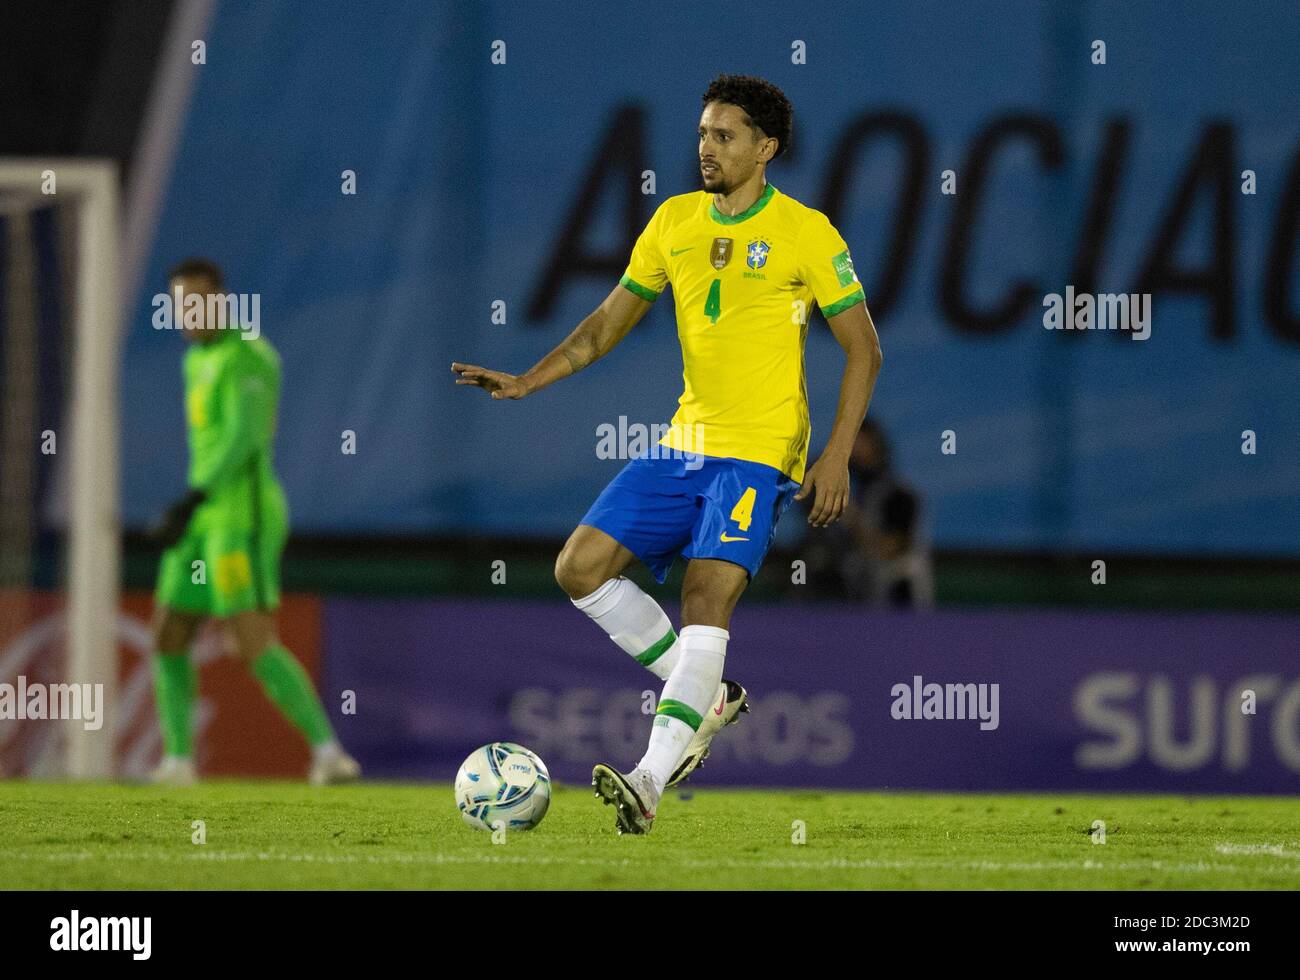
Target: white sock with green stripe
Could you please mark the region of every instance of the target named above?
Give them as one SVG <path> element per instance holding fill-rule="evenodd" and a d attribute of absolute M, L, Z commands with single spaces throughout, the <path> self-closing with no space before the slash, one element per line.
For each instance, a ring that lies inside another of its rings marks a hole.
<path fill-rule="evenodd" d="M 681 649 L 679 662 L 666 683 L 659 702 L 647 750 L 637 767 L 648 771 L 661 793 L 702 721 L 703 713 L 710 710 L 721 680 L 729 632 L 712 626 L 692 625 L 683 628 L 679 638 Z"/>
<path fill-rule="evenodd" d="M 617 645 L 658 677 L 667 681 L 678 662 L 681 645 L 668 617 L 654 600 L 629 579 L 621 576 L 609 580 L 588 596 L 570 601 L 606 631 Z"/>

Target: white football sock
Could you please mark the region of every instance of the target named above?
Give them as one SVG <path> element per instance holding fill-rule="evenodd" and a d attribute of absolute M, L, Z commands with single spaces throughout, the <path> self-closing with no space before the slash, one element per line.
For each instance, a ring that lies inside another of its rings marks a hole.
<path fill-rule="evenodd" d="M 680 640 L 675 633 L 668 618 L 657 602 L 626 577 L 621 576 L 609 580 L 588 596 L 570 601 L 603 628 L 618 646 L 661 679 L 667 680 L 678 662 L 680 653 Z"/>
<path fill-rule="evenodd" d="M 311 751 L 314 763 L 318 763 L 328 759 L 333 756 L 341 754 L 342 748 L 336 738 L 332 738 L 326 741 L 311 747 Z"/>
<path fill-rule="evenodd" d="M 705 712 L 710 710 L 721 680 L 729 632 L 712 626 L 692 625 L 683 628 L 679 637 L 681 652 L 679 662 L 666 683 L 660 699 L 647 750 L 637 767 L 650 773 L 658 791 L 662 792 L 699 725 Z"/>

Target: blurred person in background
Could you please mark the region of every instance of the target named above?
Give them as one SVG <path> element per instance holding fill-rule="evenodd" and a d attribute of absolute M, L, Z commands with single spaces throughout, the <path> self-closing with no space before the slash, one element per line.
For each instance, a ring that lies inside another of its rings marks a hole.
<path fill-rule="evenodd" d="M 217 323 L 220 304 L 211 301 L 222 289 L 222 271 L 210 261 L 193 258 L 178 265 L 168 276 L 174 324 L 189 345 L 183 363 L 189 463 L 186 492 L 168 511 L 152 535 L 164 547 L 155 596 L 155 696 L 164 745 L 164 758 L 153 774 L 153 782 L 183 786 L 194 782 L 192 714 L 198 679 L 189 650 L 208 616 L 222 620 L 231 648 L 259 682 L 273 704 L 309 743 L 312 752 L 311 783 L 324 784 L 351 781 L 360 775 L 359 765 L 341 748 L 307 671 L 279 639 L 276 616 L 279 603 L 279 564 L 288 532 L 288 506 L 271 462 L 280 391 L 279 355 L 265 338 L 245 331 L 240 322 Z M 205 301 L 188 309 L 195 294 Z"/>
<path fill-rule="evenodd" d="M 916 492 L 895 475 L 888 440 L 878 421 L 865 419 L 852 447 L 849 465 L 852 488 L 840 522 L 814 531 L 810 526 L 795 550 L 807 560 L 808 582 L 818 597 L 846 599 L 879 607 L 928 608 L 933 604 L 933 579 L 929 546 L 919 525 L 920 500 Z"/>

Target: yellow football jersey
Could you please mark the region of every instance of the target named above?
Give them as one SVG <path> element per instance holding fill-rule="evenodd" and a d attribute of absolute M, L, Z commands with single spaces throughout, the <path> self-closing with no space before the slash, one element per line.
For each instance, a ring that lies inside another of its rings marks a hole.
<path fill-rule="evenodd" d="M 735 458 L 767 464 L 801 483 L 811 434 L 803 362 L 808 319 L 814 300 L 828 318 L 865 299 L 844 240 L 823 214 L 796 201 L 769 185 L 751 208 L 733 217 L 716 211 L 711 193 L 701 191 L 668 198 L 658 209 L 636 243 L 621 284 L 650 302 L 672 283 L 684 369 L 684 390 L 670 430 L 659 444 L 704 455 Z"/>

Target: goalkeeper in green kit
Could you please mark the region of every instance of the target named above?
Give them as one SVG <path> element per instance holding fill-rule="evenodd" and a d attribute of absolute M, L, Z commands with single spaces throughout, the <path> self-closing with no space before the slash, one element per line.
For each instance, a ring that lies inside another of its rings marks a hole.
<path fill-rule="evenodd" d="M 213 263 L 195 258 L 175 267 L 169 278 L 175 321 L 189 345 L 183 364 L 189 458 L 188 491 L 167 513 L 153 534 L 164 545 L 155 597 L 155 691 L 165 756 L 153 775 L 154 782 L 182 785 L 195 781 L 191 713 L 198 685 L 189 651 L 205 617 L 222 619 L 237 652 L 285 718 L 302 733 L 312 748 L 311 782 L 319 785 L 357 779 L 360 766 L 340 747 L 306 670 L 278 640 L 275 611 L 279 604 L 279 562 L 288 533 L 286 500 L 271 464 L 280 386 L 279 356 L 265 339 L 242 330 L 237 322 L 220 323 L 208 298 L 221 292 L 221 272 Z M 202 308 L 188 314 L 181 300 L 196 294 L 205 298 Z"/>

